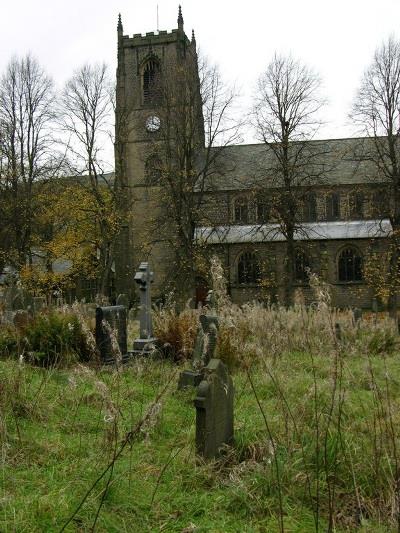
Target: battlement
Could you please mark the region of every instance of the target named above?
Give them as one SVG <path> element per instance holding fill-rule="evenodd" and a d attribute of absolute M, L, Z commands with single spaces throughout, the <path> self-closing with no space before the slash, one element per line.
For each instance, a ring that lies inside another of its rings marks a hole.
<path fill-rule="evenodd" d="M 154 44 L 162 44 L 166 43 L 175 42 L 181 38 L 182 34 L 179 29 L 174 29 L 170 31 L 163 30 L 156 32 L 147 32 L 144 34 L 138 33 L 132 35 L 134 36 L 125 35 L 124 34 L 122 38 L 124 46 L 136 46 Z M 183 33 L 184 38 L 186 42 L 190 42 L 187 36 Z"/>

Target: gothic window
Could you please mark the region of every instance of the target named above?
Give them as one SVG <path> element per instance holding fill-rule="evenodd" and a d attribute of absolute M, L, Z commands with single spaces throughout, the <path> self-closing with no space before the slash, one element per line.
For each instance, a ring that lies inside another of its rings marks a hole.
<path fill-rule="evenodd" d="M 153 153 L 146 159 L 145 166 L 145 181 L 148 186 L 155 185 L 159 184 L 161 178 L 162 170 L 162 162 L 158 154 Z"/>
<path fill-rule="evenodd" d="M 242 197 L 235 200 L 234 209 L 234 220 L 236 223 L 240 223 L 244 224 L 248 223 L 248 203 L 247 199 Z"/>
<path fill-rule="evenodd" d="M 308 282 L 309 276 L 310 265 L 310 261 L 308 256 L 303 250 L 297 249 L 295 252 L 294 275 L 295 281 L 299 283 L 304 283 Z"/>
<path fill-rule="evenodd" d="M 143 80 L 143 101 L 146 105 L 146 103 L 154 103 L 158 101 L 160 96 L 160 66 L 158 61 L 154 57 L 146 62 L 143 68 L 143 72 L 142 76 Z"/>
<path fill-rule="evenodd" d="M 341 251 L 339 255 L 338 262 L 338 278 L 339 282 L 357 282 L 362 281 L 362 258 L 359 252 L 355 248 L 349 247 Z"/>
<path fill-rule="evenodd" d="M 259 200 L 256 207 L 257 211 L 257 222 L 261 224 L 266 223 L 269 221 L 270 217 L 270 211 L 269 206 L 265 201 L 261 200 Z"/>
<path fill-rule="evenodd" d="M 243 252 L 238 261 L 238 284 L 254 284 L 258 283 L 260 276 L 260 270 L 259 265 L 256 254 L 252 252 Z"/>
<path fill-rule="evenodd" d="M 326 198 L 326 217 L 328 221 L 338 220 L 340 217 L 340 196 L 338 192 L 333 192 L 328 194 Z"/>
<path fill-rule="evenodd" d="M 356 192 L 351 194 L 349 200 L 350 213 L 350 217 L 353 219 L 362 219 L 364 215 L 364 197 L 363 193 L 359 192 Z"/>
<path fill-rule="evenodd" d="M 317 217 L 316 194 L 312 192 L 311 192 L 307 194 L 306 195 L 304 199 L 304 221 L 309 222 L 315 222 L 317 219 Z"/>

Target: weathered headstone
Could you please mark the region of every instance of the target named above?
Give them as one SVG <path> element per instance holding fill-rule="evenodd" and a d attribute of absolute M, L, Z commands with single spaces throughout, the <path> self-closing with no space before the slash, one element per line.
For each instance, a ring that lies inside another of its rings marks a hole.
<path fill-rule="evenodd" d="M 153 275 L 147 262 L 141 262 L 139 268 L 135 275 L 134 279 L 138 286 L 140 298 L 139 316 L 140 324 L 140 337 L 134 341 L 133 350 L 134 353 L 148 353 L 154 350 L 156 340 L 153 335 L 151 311 L 151 293 L 150 288 L 153 281 Z"/>
<path fill-rule="evenodd" d="M 122 293 L 120 294 L 119 294 L 116 300 L 116 305 L 122 305 L 126 307 L 128 311 L 129 307 L 129 299 L 127 295 L 123 293 Z"/>
<path fill-rule="evenodd" d="M 218 317 L 210 315 L 200 315 L 200 321 L 205 335 L 207 339 L 207 345 L 206 345 L 203 357 L 204 361 L 204 366 L 208 364 L 210 360 L 215 357 L 215 353 L 217 342 L 218 329 L 219 325 L 218 321 Z"/>
<path fill-rule="evenodd" d="M 27 309 L 33 305 L 33 300 L 32 296 L 28 292 L 23 289 L 18 287 L 13 286 L 5 289 L 5 299 L 6 307 L 12 311 L 23 309 Z"/>
<path fill-rule="evenodd" d="M 210 289 L 207 294 L 206 301 L 206 306 L 210 309 L 216 309 L 217 307 L 217 300 L 215 296 L 214 291 L 211 289 Z"/>
<path fill-rule="evenodd" d="M 20 330 L 22 330 L 32 321 L 32 317 L 27 310 L 19 309 L 14 314 L 13 319 L 13 323 L 16 328 Z"/>
<path fill-rule="evenodd" d="M 95 332 L 96 344 L 101 358 L 104 363 L 111 363 L 116 362 L 120 359 L 121 361 L 126 358 L 127 352 L 127 309 L 123 306 L 109 306 L 105 307 L 96 307 L 96 327 Z"/>
<path fill-rule="evenodd" d="M 228 372 L 227 368 L 220 359 L 211 359 L 204 371 L 204 378 L 198 387 L 194 404 L 196 408 L 196 452 L 208 459 L 216 458 L 220 455 L 222 446 L 233 443 L 234 431 L 234 418 L 233 409 L 234 389 L 232 379 Z"/>
<path fill-rule="evenodd" d="M 362 310 L 359 308 L 353 308 L 352 313 L 353 311 L 353 322 L 354 326 L 359 327 L 361 319 L 362 319 Z"/>
<path fill-rule="evenodd" d="M 202 370 L 204 365 L 203 360 L 205 340 L 205 334 L 204 336 L 203 326 L 200 324 L 197 331 L 194 347 L 192 358 L 192 369 L 182 371 L 179 376 L 178 386 L 178 390 L 181 390 L 187 387 L 195 387 L 199 385 L 203 378 Z"/>
<path fill-rule="evenodd" d="M 34 313 L 38 313 L 43 310 L 46 306 L 47 305 L 46 298 L 41 296 L 37 297 L 33 297 L 33 303 L 32 308 Z"/>
<path fill-rule="evenodd" d="M 217 342 L 218 324 L 218 317 L 210 315 L 200 315 L 200 325 L 197 331 L 192 359 L 192 369 L 181 372 L 179 377 L 178 386 L 178 390 L 179 390 L 192 386 L 197 386 L 201 382 L 203 375 L 203 369 L 215 355 L 215 351 Z"/>
<path fill-rule="evenodd" d="M 342 340 L 342 331 L 340 323 L 336 322 L 335 325 L 335 335 L 336 341 L 340 343 Z"/>

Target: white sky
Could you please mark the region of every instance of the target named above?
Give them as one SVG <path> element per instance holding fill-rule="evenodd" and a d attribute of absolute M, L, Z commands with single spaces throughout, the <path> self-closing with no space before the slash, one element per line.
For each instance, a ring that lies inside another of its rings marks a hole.
<path fill-rule="evenodd" d="M 328 122 L 319 133 L 319 138 L 348 136 L 353 133 L 347 115 L 362 73 L 371 60 L 375 48 L 391 34 L 400 39 L 400 0 L 246 0 L 181 0 L 186 33 L 190 36 L 191 28 L 195 28 L 197 43 L 212 62 L 218 63 L 226 80 L 237 84 L 243 95 L 243 110 L 250 102 L 256 79 L 266 66 L 275 51 L 292 54 L 319 72 L 324 82 L 324 92 L 329 102 L 325 116 Z M 157 30 L 156 13 L 159 4 L 159 30 L 169 30 L 177 26 L 178 0 L 51 0 L 1 0 L 0 19 L 0 73 L 13 54 L 23 55 L 31 51 L 60 87 L 75 69 L 85 62 L 105 61 L 114 73 L 116 64 L 116 30 L 118 11 L 122 16 L 124 34 L 143 33 Z M 247 142 L 254 142 L 253 137 L 247 136 Z"/>

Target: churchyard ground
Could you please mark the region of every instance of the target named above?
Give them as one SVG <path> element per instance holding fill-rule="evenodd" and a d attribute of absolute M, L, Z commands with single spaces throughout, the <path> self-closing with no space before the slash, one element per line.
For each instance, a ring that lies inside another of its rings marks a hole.
<path fill-rule="evenodd" d="M 195 454 L 195 429 L 194 390 L 177 391 L 178 373 L 189 365 L 184 359 L 189 352 L 199 313 L 188 308 L 180 314 L 168 308 L 155 316 L 155 331 L 167 347 L 164 357 L 138 358 L 118 370 L 67 357 L 49 365 L 3 350 L 0 365 L 1 506 L 0 530 L 6 532 L 72 531 L 265 532 L 356 531 L 371 532 L 398 531 L 399 511 L 399 473 L 400 381 L 399 336 L 387 317 L 368 317 L 355 324 L 352 313 L 331 311 L 322 297 L 312 310 L 299 305 L 295 309 L 267 308 L 255 304 L 240 308 L 229 304 L 220 306 L 219 354 L 230 366 L 235 386 L 235 442 L 218 461 L 204 461 Z M 129 343 L 137 333 L 131 331 Z"/>

